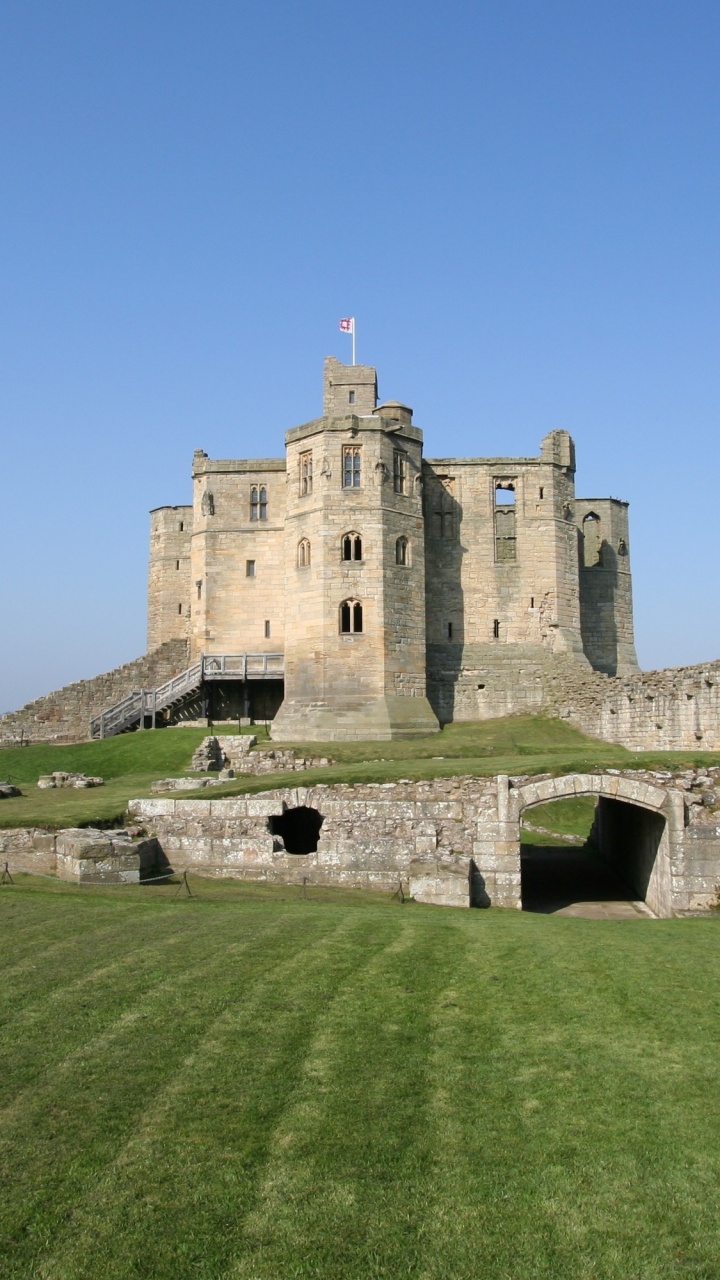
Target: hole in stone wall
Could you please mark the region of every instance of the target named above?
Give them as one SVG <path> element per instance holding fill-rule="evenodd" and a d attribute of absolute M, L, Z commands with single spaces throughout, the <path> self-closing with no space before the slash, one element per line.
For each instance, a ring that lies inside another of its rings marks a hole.
<path fill-rule="evenodd" d="M 320 833 L 324 819 L 318 810 L 307 806 L 300 806 L 295 808 L 286 809 L 281 815 L 273 815 L 268 820 L 268 828 L 271 834 L 280 838 L 287 853 L 301 855 L 316 852 Z"/>

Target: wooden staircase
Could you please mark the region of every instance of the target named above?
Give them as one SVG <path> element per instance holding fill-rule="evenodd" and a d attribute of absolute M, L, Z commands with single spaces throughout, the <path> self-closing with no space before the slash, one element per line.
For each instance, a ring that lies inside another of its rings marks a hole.
<path fill-rule="evenodd" d="M 148 717 L 155 728 L 157 713 L 171 708 L 184 700 L 187 695 L 201 688 L 204 683 L 218 681 L 247 681 L 284 679 L 284 654 L 205 654 L 195 663 L 154 690 L 143 689 L 134 691 L 90 721 L 90 735 L 92 739 L 104 739 L 139 725 L 143 726 Z"/>

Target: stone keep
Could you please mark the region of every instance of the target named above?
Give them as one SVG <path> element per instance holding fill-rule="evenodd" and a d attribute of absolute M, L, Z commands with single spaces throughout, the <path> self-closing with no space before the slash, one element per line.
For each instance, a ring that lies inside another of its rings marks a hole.
<path fill-rule="evenodd" d="M 378 406 L 376 369 L 325 360 L 323 417 L 287 431 L 285 459 L 212 461 L 200 450 L 193 457 L 193 506 L 165 507 L 152 511 L 148 625 L 150 647 L 188 637 L 192 660 L 203 654 L 284 653 L 284 699 L 272 725 L 277 740 L 404 737 L 431 732 L 442 721 L 479 718 L 541 705 L 555 670 L 629 675 L 638 670 L 634 647 L 627 504 L 614 499 L 575 499 L 575 445 L 566 431 L 553 431 L 543 439 L 539 457 L 423 459 L 421 431 L 412 424 L 412 410 L 394 400 Z"/>

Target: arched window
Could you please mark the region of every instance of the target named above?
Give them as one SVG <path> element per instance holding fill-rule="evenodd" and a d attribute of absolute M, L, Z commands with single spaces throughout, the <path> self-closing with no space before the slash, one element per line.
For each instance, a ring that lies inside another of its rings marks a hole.
<path fill-rule="evenodd" d="M 250 511 L 250 520 L 267 520 L 267 491 L 265 486 L 254 486 L 251 488 Z"/>
<path fill-rule="evenodd" d="M 357 532 L 347 532 L 343 537 L 341 543 L 341 557 L 343 561 L 362 561 L 363 555 L 362 538 Z"/>
<path fill-rule="evenodd" d="M 402 536 L 396 540 L 396 564 L 406 566 L 410 565 L 410 544 L 406 537 Z"/>
<path fill-rule="evenodd" d="M 310 563 L 311 551 L 309 540 L 304 538 L 298 543 L 297 562 L 298 567 L 309 567 Z"/>
<path fill-rule="evenodd" d="M 342 602 L 340 606 L 339 615 L 340 630 L 341 634 L 355 634 L 362 633 L 363 629 L 363 613 L 362 604 L 358 601 L 350 599 Z"/>
<path fill-rule="evenodd" d="M 495 483 L 495 560 L 500 563 L 511 561 L 515 561 L 517 557 L 515 491 L 515 483 L 513 479 L 497 479 Z"/>
<path fill-rule="evenodd" d="M 584 516 L 582 524 L 583 541 L 582 539 L 583 563 L 584 567 L 593 567 L 602 564 L 602 533 L 600 517 L 596 513 L 591 511 Z"/>

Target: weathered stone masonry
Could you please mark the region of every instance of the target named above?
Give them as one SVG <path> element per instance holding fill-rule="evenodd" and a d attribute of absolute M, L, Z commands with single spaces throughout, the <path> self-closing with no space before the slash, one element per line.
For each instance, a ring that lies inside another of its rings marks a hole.
<path fill-rule="evenodd" d="M 562 777 L 451 778 L 426 782 L 284 788 L 255 795 L 216 800 L 149 799 L 131 802 L 132 817 L 156 836 L 165 856 L 176 869 L 190 868 L 203 875 L 230 876 L 277 883 L 296 882 L 304 874 L 317 883 L 390 890 L 402 881 L 419 900 L 460 906 L 479 905 L 519 906 L 521 897 L 520 826 L 522 814 L 538 804 L 578 794 L 598 797 L 594 837 L 602 852 L 658 917 L 705 909 L 716 899 L 720 873 L 720 768 L 671 774 L 645 771 L 610 771 Z M 289 853 L 278 833 L 277 820 L 310 810 L 321 818 L 316 848 L 301 854 Z"/>

